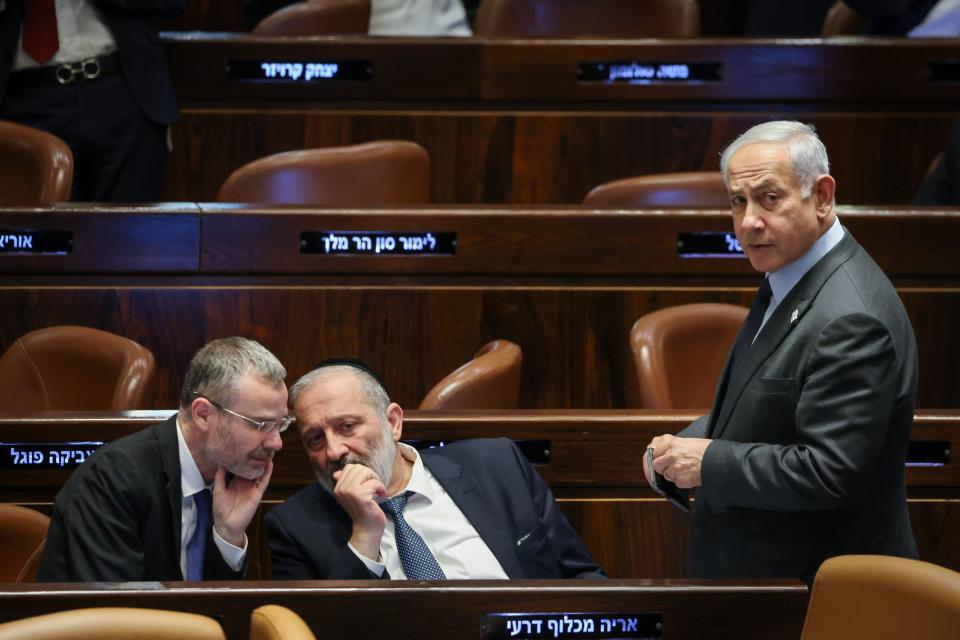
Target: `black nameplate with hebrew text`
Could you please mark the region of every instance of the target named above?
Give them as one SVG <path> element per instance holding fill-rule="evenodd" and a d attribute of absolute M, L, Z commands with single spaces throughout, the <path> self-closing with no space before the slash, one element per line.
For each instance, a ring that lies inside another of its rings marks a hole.
<path fill-rule="evenodd" d="M 381 231 L 338 231 L 315 231 L 303 232 L 301 236 L 301 254 L 349 256 L 360 255 L 401 255 L 405 256 L 424 255 L 453 255 L 456 251 L 458 235 L 454 232 L 403 232 Z"/>
<path fill-rule="evenodd" d="M 13 230 L 0 230 L 0 255 L 21 254 L 64 255 L 71 253 L 73 246 L 73 232 L 62 230 L 40 230 L 17 229 Z"/>
<path fill-rule="evenodd" d="M 228 59 L 226 63 L 226 76 L 228 80 L 251 83 L 288 84 L 320 84 L 343 81 L 366 82 L 372 80 L 373 68 L 373 61 L 353 59 L 302 60 L 234 59 Z"/>
<path fill-rule="evenodd" d="M 960 60 L 949 60 L 951 61 L 932 62 L 928 63 L 928 80 L 931 82 L 960 82 Z"/>
<path fill-rule="evenodd" d="M 597 62 L 580 62 L 577 69 L 577 77 L 580 82 L 615 84 L 698 84 L 708 82 L 718 82 L 722 80 L 722 64 L 718 62 L 637 61 L 599 61 Z"/>
<path fill-rule="evenodd" d="M 677 255 L 681 258 L 742 258 L 746 257 L 734 232 L 691 232 L 678 234 L 677 247 Z"/>
<path fill-rule="evenodd" d="M 80 465 L 98 448 L 105 443 L 101 441 L 84 442 L 0 443 L 0 469 L 16 470 L 31 469 L 71 469 Z"/>
<path fill-rule="evenodd" d="M 481 616 L 481 640 L 530 640 L 534 639 L 567 640 L 582 639 L 598 640 L 631 639 L 654 640 L 662 637 L 662 616 L 658 613 L 497 613 Z"/>

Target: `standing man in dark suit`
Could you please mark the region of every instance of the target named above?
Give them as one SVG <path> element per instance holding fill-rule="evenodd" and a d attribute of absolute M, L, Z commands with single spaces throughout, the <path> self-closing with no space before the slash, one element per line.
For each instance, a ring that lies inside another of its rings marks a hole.
<path fill-rule="evenodd" d="M 729 358 L 710 415 L 693 423 L 681 436 L 663 435 L 652 440 L 654 470 L 682 488 L 698 488 L 691 532 L 691 575 L 697 577 L 795 577 L 810 581 L 822 561 L 834 555 L 865 553 L 917 557 L 907 510 L 903 469 L 916 398 L 917 364 L 915 337 L 899 296 L 885 275 L 836 218 L 834 190 L 825 148 L 810 126 L 781 121 L 756 125 L 733 142 L 722 154 L 721 167 L 730 194 L 735 232 L 753 268 L 767 275 Z"/>
<path fill-rule="evenodd" d="M 51 132 L 68 142 L 74 156 L 75 172 L 71 199 L 77 201 L 159 201 L 163 172 L 167 151 L 167 127 L 178 118 L 177 103 L 158 36 L 149 19 L 183 12 L 186 0 L 0 0 L 0 117 Z"/>
<path fill-rule="evenodd" d="M 273 454 L 282 447 L 280 433 L 287 428 L 285 369 L 271 352 L 255 341 L 234 337 L 215 340 L 203 347 L 192 359 L 182 388 L 179 412 L 167 420 L 101 448 L 76 470 L 56 498 L 38 580 L 51 582 L 234 579 L 242 577 L 247 551 L 246 530 L 271 479 Z"/>
<path fill-rule="evenodd" d="M 419 452 L 401 442 L 403 410 L 389 398 L 375 373 L 357 361 L 331 361 L 303 376 L 290 390 L 298 427 L 318 480 L 267 514 L 266 528 L 275 579 L 407 579 L 604 578 L 604 574 L 558 508 L 549 489 L 512 442 L 506 439 L 465 441 Z"/>

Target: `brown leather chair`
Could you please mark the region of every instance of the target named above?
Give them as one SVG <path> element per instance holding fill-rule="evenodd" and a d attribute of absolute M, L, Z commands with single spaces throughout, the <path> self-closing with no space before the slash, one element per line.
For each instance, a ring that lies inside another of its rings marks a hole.
<path fill-rule="evenodd" d="M 748 313 L 748 309 L 736 305 L 709 303 L 701 303 L 664 308 L 642 316 L 632 327 L 630 339 L 639 391 L 638 403 L 641 407 L 660 410 L 709 408 L 713 403 L 716 387 L 726 362 L 727 355 Z"/>
<path fill-rule="evenodd" d="M 50 410 L 96 410 L 117 411 L 138 409 L 144 401 L 155 371 L 155 358 L 149 350 L 132 340 L 104 331 L 80 326 L 54 326 L 30 332 L 16 340 L 0 358 L 0 410 L 11 413 Z"/>
<path fill-rule="evenodd" d="M 594 208 L 644 209 L 666 207 L 711 208 L 730 208 L 730 202 L 723 179 L 719 171 L 701 171 L 643 175 L 604 183 L 591 190 L 584 199 L 583 205 Z"/>
<path fill-rule="evenodd" d="M 385 140 L 355 145 L 284 152 L 258 159 L 234 171 L 224 183 L 218 196 L 219 201 L 332 206 L 346 206 L 424 204 L 429 201 L 430 181 L 430 159 L 425 149 L 413 142 Z"/>
<path fill-rule="evenodd" d="M 35 510 L 10 504 L 0 504 L 0 582 L 27 582 L 35 580 L 46 537 L 50 519 L 45 515 Z"/>
<path fill-rule="evenodd" d="M 251 32 L 257 35 L 284 36 L 303 36 L 341 34 L 364 34 L 368 32 L 371 9 L 371 0 L 310 0 L 289 5 L 271 14 L 258 23 Z"/>
<path fill-rule="evenodd" d="M 520 379 L 522 363 L 522 350 L 517 344 L 504 340 L 495 340 L 486 344 L 474 355 L 473 359 L 447 376 L 431 389 L 420 404 L 419 409 L 452 411 L 474 409 L 516 409 L 518 404 Z"/>
<path fill-rule="evenodd" d="M 48 640 L 54 638 L 61 640 L 127 640 L 132 637 L 141 640 L 225 640 L 224 631 L 214 619 L 197 614 L 175 611 L 135 608 L 104 607 L 71 610 L 31 617 L 0 624 L 0 640 Z"/>
<path fill-rule="evenodd" d="M 250 640 L 315 640 L 315 636 L 299 615 L 287 608 L 276 605 L 265 605 L 253 610 L 251 617 L 251 623 Z"/>
<path fill-rule="evenodd" d="M 561 38 L 584 37 L 609 38 L 695 38 L 700 34 L 700 14 L 698 0 L 483 0 L 478 8 L 475 32 L 476 36 L 492 38 Z"/>
<path fill-rule="evenodd" d="M 909 638 L 946 640 L 957 638 L 960 633 L 960 573 L 926 562 L 896 557 L 869 555 L 851 555 L 832 558 L 822 564 L 814 580 L 801 640 L 848 640 L 852 638 L 868 638 L 872 640 L 898 640 Z"/>
<path fill-rule="evenodd" d="M 73 158 L 71 150 L 63 140 L 47 132 L 13 122 L 0 120 L 0 205 L 18 205 L 34 206 L 69 201 L 73 176 Z"/>

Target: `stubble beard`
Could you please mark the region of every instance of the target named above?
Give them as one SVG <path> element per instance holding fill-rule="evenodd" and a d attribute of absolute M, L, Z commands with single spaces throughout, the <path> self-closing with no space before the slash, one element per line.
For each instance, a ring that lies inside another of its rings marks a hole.
<path fill-rule="evenodd" d="M 393 465 L 397 450 L 397 446 L 393 439 L 388 423 L 384 421 L 378 441 L 368 443 L 369 454 L 365 456 L 360 456 L 348 454 L 339 460 L 330 463 L 326 472 L 318 467 L 314 468 L 315 474 L 321 486 L 332 495 L 336 483 L 333 479 L 333 473 L 344 468 L 348 464 L 358 464 L 368 467 L 377 475 L 384 487 L 388 487 L 392 479 Z"/>

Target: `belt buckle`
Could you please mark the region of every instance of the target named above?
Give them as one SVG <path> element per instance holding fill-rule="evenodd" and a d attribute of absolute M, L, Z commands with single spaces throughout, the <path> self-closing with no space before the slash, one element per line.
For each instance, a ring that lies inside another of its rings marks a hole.
<path fill-rule="evenodd" d="M 59 83 L 64 85 L 85 80 L 93 80 L 97 78 L 101 75 L 101 66 L 98 58 L 91 58 L 79 62 L 62 64 L 56 68 L 55 73 L 56 78 Z"/>

